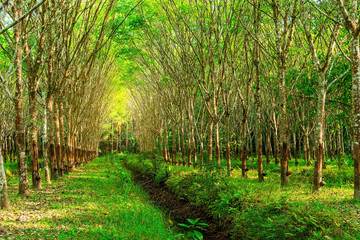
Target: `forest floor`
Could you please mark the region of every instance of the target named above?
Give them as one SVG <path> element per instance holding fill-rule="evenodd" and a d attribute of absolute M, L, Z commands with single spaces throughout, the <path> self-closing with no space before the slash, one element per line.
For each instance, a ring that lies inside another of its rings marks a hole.
<path fill-rule="evenodd" d="M 0 239 L 122 239 L 173 239 L 177 230 L 171 226 L 171 220 L 152 203 L 142 188 L 132 183 L 130 172 L 123 168 L 120 162 L 110 157 L 103 157 L 95 160 L 54 181 L 50 184 L 43 184 L 43 190 L 32 191 L 32 195 L 27 198 L 21 198 L 17 193 L 18 189 L 16 176 L 8 179 L 9 191 L 9 197 L 11 208 L 7 210 L 0 210 Z M 12 169 L 8 164 L 7 169 Z"/>

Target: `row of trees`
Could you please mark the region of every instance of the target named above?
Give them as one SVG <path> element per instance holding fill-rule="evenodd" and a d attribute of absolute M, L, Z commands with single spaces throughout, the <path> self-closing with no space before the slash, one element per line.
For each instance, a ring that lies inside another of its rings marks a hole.
<path fill-rule="evenodd" d="M 171 0 L 161 2 L 157 12 L 149 14 L 148 9 L 142 8 L 143 26 L 140 31 L 142 38 L 132 41 L 139 52 L 137 61 L 141 69 L 137 84 L 130 87 L 132 116 L 135 124 L 134 131 L 142 150 L 150 150 L 157 146 L 161 147 L 165 161 L 192 166 L 204 165 L 204 158 L 221 164 L 221 157 L 225 156 L 228 171 L 231 175 L 231 160 L 238 157 L 242 164 L 242 174 L 246 177 L 248 153 L 254 144 L 257 157 L 259 182 L 264 180 L 262 152 L 266 153 L 267 162 L 270 162 L 270 155 L 274 155 L 276 164 L 280 162 L 282 187 L 289 185 L 289 172 L 288 162 L 292 154 L 297 164 L 297 153 L 303 152 L 307 164 L 311 165 L 311 148 L 315 158 L 313 182 L 314 191 L 320 191 L 325 184 L 322 178 L 322 169 L 326 166 L 324 161 L 325 152 L 332 159 L 337 152 L 341 168 L 341 151 L 353 155 L 355 176 L 354 183 L 354 198 L 360 199 L 360 109 L 359 40 L 360 28 L 357 23 L 358 5 L 356 0 L 348 1 L 259 0 L 191 1 L 186 2 Z M 222 140 L 225 146 L 224 150 L 219 147 Z"/>
<path fill-rule="evenodd" d="M 2 29 L 0 38 L 1 56 L 0 76 L 1 96 L 0 175 L 0 190 L 1 207 L 8 208 L 7 190 L 3 159 L 7 152 L 15 153 L 18 164 L 19 192 L 21 196 L 28 196 L 30 192 L 27 170 L 26 153 L 26 141 L 31 158 L 32 187 L 41 189 L 41 180 L 39 160 L 39 144 L 42 143 L 43 160 L 45 179 L 47 183 L 70 171 L 80 164 L 97 156 L 102 127 L 112 107 L 113 81 L 116 74 L 114 66 L 115 60 L 111 43 L 111 39 L 122 23 L 120 14 L 116 15 L 113 10 L 117 1 L 84 0 L 67 1 L 63 0 L 35 1 L 14 0 L 5 2 L 1 8 L 0 25 Z"/>

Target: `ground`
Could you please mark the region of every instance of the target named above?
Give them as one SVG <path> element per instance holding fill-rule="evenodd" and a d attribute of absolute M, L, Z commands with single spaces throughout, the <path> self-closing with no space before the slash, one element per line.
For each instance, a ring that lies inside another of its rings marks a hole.
<path fill-rule="evenodd" d="M 71 173 L 56 180 L 51 184 L 43 184 L 43 190 L 33 191 L 29 198 L 21 198 L 17 193 L 17 181 L 15 177 L 9 179 L 9 197 L 11 210 L 0 210 L 0 238 L 11 239 L 71 239 L 75 238 L 88 239 L 173 239 L 176 234 L 172 227 L 168 217 L 159 210 L 148 198 L 145 192 L 139 187 L 134 185 L 131 180 L 130 173 L 122 167 L 120 162 L 110 157 L 104 157 L 95 160 L 75 170 Z"/>

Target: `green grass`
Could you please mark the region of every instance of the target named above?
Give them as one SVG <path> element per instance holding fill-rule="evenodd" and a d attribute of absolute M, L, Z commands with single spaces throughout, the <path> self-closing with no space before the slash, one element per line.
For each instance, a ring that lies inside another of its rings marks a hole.
<path fill-rule="evenodd" d="M 224 169 L 221 174 L 212 167 L 202 170 L 166 165 L 158 159 L 143 155 L 129 155 L 125 157 L 129 166 L 139 169 L 144 173 L 152 176 L 159 181 L 165 182 L 167 186 L 181 198 L 188 198 L 194 205 L 205 208 L 221 223 L 230 222 L 233 239 L 360 239 L 360 203 L 353 200 L 353 170 L 351 164 L 351 159 L 344 159 L 344 166 L 339 170 L 335 162 L 329 162 L 323 174 L 326 185 L 319 194 L 313 194 L 312 189 L 312 184 L 313 167 L 307 167 L 302 158 L 299 165 L 295 166 L 293 159 L 290 163 L 291 174 L 289 187 L 280 188 L 280 167 L 274 163 L 273 158 L 271 164 L 264 163 L 264 171 L 267 175 L 264 183 L 260 183 L 257 179 L 256 160 L 247 162 L 249 170 L 247 179 L 241 176 L 240 162 L 233 161 L 235 168 L 230 178 Z"/>
<path fill-rule="evenodd" d="M 11 210 L 0 210 L 0 237 L 12 239 L 132 239 L 172 239 L 177 234 L 172 228 L 168 219 L 162 212 L 153 205 L 141 188 L 132 183 L 130 173 L 122 167 L 119 157 L 105 157 L 96 159 L 86 165 L 75 170 L 70 174 L 60 178 L 51 184 L 43 184 L 43 190 L 33 191 L 29 198 L 22 198 L 17 194 L 18 184 L 15 170 L 16 164 L 6 164 L 5 168 L 15 176 L 8 180 Z"/>

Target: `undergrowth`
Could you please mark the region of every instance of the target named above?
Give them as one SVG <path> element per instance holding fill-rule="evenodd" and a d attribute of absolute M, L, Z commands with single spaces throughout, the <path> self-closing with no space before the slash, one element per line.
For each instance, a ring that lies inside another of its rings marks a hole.
<path fill-rule="evenodd" d="M 234 239 L 360 239 L 360 226 L 359 221 L 360 211 L 359 202 L 354 201 L 352 197 L 353 192 L 352 188 L 353 172 L 351 165 L 346 162 L 339 171 L 336 162 L 329 162 L 323 174 L 326 185 L 320 194 L 312 194 L 311 183 L 314 168 L 306 166 L 305 161 L 301 159 L 299 165 L 295 166 L 294 161 L 290 162 L 291 175 L 289 188 L 280 188 L 280 167 L 275 164 L 264 164 L 264 171 L 267 175 L 263 184 L 257 181 L 256 161 L 247 163 L 249 170 L 247 179 L 241 176 L 240 163 L 234 163 L 235 168 L 231 177 L 227 176 L 226 170 L 218 171 L 212 167 L 201 169 L 191 169 L 186 167 L 164 164 L 158 156 L 150 154 L 143 155 L 123 155 L 122 157 L 130 168 L 137 168 L 144 174 L 151 176 L 157 181 L 163 182 L 180 198 L 187 198 L 192 204 L 205 209 L 217 219 L 219 223 L 231 226 L 231 233 Z"/>

